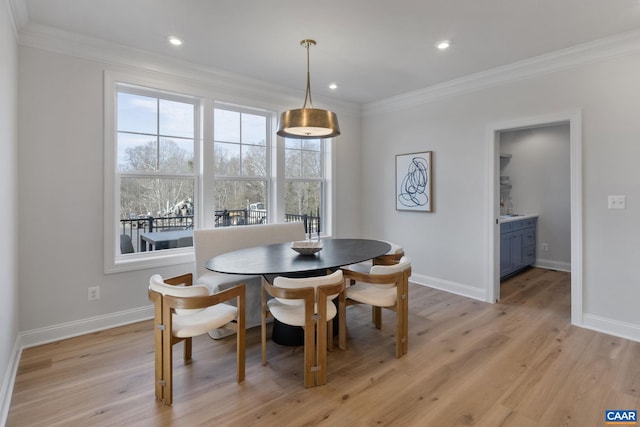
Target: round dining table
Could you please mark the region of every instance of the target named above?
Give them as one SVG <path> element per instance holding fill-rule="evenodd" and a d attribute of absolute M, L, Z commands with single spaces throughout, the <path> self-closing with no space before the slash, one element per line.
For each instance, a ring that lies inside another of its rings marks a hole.
<path fill-rule="evenodd" d="M 205 265 L 207 269 L 217 272 L 229 274 L 252 275 L 262 275 L 270 284 L 274 277 L 279 275 L 290 277 L 307 277 L 317 275 L 324 275 L 329 270 L 375 258 L 385 254 L 391 249 L 391 245 L 383 241 L 365 239 L 343 238 L 322 239 L 323 249 L 311 255 L 302 255 L 292 249 L 291 242 L 250 247 L 222 254 L 209 259 Z M 283 345 L 301 345 L 303 341 L 303 333 L 302 328 L 285 325 L 275 321 L 272 333 L 272 340 Z M 337 321 L 334 321 L 334 328 L 337 328 Z"/>
<path fill-rule="evenodd" d="M 209 259 L 206 263 L 206 268 L 213 271 L 230 274 L 255 275 L 267 276 L 272 275 L 294 276 L 304 273 L 323 271 L 375 258 L 388 252 L 391 248 L 389 243 L 377 240 L 344 238 L 322 239 L 323 249 L 311 255 L 303 255 L 291 249 L 291 242 L 251 247 L 222 254 Z"/>

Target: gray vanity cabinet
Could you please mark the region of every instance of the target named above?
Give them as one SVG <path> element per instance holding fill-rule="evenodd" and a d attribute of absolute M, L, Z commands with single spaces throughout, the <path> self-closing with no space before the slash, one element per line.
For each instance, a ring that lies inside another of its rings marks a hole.
<path fill-rule="evenodd" d="M 536 253 L 536 237 L 537 217 L 529 217 L 522 219 L 511 220 L 500 224 L 500 275 L 501 279 L 511 275 L 535 263 Z"/>

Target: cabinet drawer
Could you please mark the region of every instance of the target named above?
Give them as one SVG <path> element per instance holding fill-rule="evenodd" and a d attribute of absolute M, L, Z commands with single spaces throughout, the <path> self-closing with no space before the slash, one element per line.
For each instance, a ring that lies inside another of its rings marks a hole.
<path fill-rule="evenodd" d="M 537 218 L 531 218 L 520 221 L 521 222 L 523 227 L 530 227 L 535 226 L 537 222 Z"/>
<path fill-rule="evenodd" d="M 535 251 L 535 247 L 530 247 L 524 249 L 522 257 L 523 264 L 524 266 L 531 265 L 535 263 L 536 256 Z"/>
<path fill-rule="evenodd" d="M 523 222 L 525 221 L 519 220 L 515 220 L 517 221 L 513 221 L 509 224 L 511 224 L 511 229 L 512 231 L 519 230 L 523 228 Z"/>
<path fill-rule="evenodd" d="M 512 221 L 500 224 L 500 228 L 501 234 L 508 232 L 522 229 L 523 225 L 523 221 Z"/>
<path fill-rule="evenodd" d="M 535 248 L 536 240 L 536 227 L 528 227 L 530 228 L 525 228 L 523 231 L 523 246 L 526 247 L 534 246 Z"/>

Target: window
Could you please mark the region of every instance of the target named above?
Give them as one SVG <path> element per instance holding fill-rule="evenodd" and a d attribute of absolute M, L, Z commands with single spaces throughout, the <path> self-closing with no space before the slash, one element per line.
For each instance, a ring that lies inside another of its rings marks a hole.
<path fill-rule="evenodd" d="M 215 226 L 222 226 L 264 223 L 268 221 L 269 192 L 270 182 L 269 153 L 270 127 L 267 113 L 225 108 L 214 108 L 213 116 L 214 132 L 214 151 L 213 156 L 214 186 Z"/>
<path fill-rule="evenodd" d="M 142 77 L 128 73 L 106 72 L 105 77 L 105 243 L 104 261 L 106 273 L 192 262 L 192 231 L 198 227 L 220 227 L 289 221 L 304 221 L 313 234 L 330 230 L 330 215 L 325 215 L 330 197 L 330 140 L 275 139 L 276 113 L 258 108 L 226 104 L 207 97 L 197 96 L 198 90 L 170 80 L 149 82 Z"/>
<path fill-rule="evenodd" d="M 324 190 L 324 167 L 323 163 L 324 139 L 294 139 L 286 138 L 285 143 L 285 212 L 288 221 L 301 220 L 306 222 L 309 233 L 319 235 L 321 227 L 321 214 L 323 210 Z"/>
<path fill-rule="evenodd" d="M 119 191 L 118 227 L 120 232 L 120 255 L 124 256 L 149 250 L 167 249 L 192 245 L 192 239 L 188 239 L 189 233 L 184 233 L 184 239 L 155 239 L 148 233 L 167 231 L 192 230 L 194 225 L 196 176 L 194 164 L 195 156 L 196 119 L 197 101 L 189 98 L 165 94 L 118 84 L 116 95 L 116 161 L 117 187 Z"/>

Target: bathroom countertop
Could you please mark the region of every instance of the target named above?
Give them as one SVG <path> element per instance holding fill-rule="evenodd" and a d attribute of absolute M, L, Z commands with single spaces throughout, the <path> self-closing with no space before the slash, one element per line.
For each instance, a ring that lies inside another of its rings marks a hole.
<path fill-rule="evenodd" d="M 514 214 L 512 215 L 501 215 L 499 218 L 499 223 L 504 223 L 521 220 L 526 219 L 535 218 L 539 216 L 536 214 Z"/>

